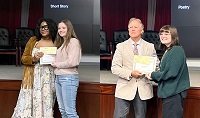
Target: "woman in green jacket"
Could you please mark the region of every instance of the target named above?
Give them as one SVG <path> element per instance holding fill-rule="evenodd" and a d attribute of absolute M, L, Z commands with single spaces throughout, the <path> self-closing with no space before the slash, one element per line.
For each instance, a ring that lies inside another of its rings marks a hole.
<path fill-rule="evenodd" d="M 168 25 L 164 25 L 160 30 L 159 34 L 161 43 L 161 47 L 165 52 L 162 58 L 160 65 L 160 69 L 159 71 L 155 71 L 149 74 L 146 74 L 147 78 L 152 80 L 158 83 L 158 97 L 163 99 L 162 100 L 162 118 L 183 118 L 183 111 L 184 97 L 185 99 L 187 93 L 186 91 L 190 86 L 189 75 L 188 68 L 186 62 L 186 57 L 183 48 L 180 46 L 179 41 L 177 29 L 175 27 Z"/>

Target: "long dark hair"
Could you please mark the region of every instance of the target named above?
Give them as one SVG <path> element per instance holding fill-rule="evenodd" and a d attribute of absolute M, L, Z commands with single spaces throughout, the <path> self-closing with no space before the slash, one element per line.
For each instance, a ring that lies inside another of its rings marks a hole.
<path fill-rule="evenodd" d="M 57 31 L 58 29 L 57 24 L 53 19 L 47 18 L 40 18 L 37 23 L 35 31 L 35 35 L 37 38 L 37 40 L 39 40 L 43 37 L 42 36 L 40 33 L 40 26 L 43 21 L 45 21 L 47 24 L 49 29 L 50 37 L 51 37 L 53 42 L 54 42 L 56 37 Z"/>

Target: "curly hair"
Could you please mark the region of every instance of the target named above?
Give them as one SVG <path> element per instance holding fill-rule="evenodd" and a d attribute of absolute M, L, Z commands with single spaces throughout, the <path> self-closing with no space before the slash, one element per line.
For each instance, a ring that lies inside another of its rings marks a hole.
<path fill-rule="evenodd" d="M 53 19 L 49 18 L 40 18 L 37 23 L 35 31 L 35 35 L 37 38 L 37 40 L 41 40 L 42 36 L 40 33 L 40 26 L 43 21 L 45 21 L 47 24 L 49 29 L 50 37 L 51 37 L 53 42 L 54 42 L 57 34 L 58 29 L 57 24 Z"/>

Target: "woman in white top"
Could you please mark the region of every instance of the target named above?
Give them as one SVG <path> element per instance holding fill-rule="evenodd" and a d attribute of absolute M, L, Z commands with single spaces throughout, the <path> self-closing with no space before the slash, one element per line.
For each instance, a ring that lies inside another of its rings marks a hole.
<path fill-rule="evenodd" d="M 27 43 L 21 60 L 24 66 L 24 70 L 21 87 L 16 107 L 15 106 L 14 112 L 12 116 L 12 118 L 53 118 L 53 110 L 55 98 L 55 79 L 54 68 L 50 65 L 41 65 L 39 61 L 40 59 L 43 55 L 43 53 L 39 51 L 40 47 L 55 47 L 54 42 L 57 32 L 57 26 L 56 22 L 51 19 L 46 19 L 42 18 L 38 21 L 36 30 L 36 36 L 31 37 L 29 41 Z"/>

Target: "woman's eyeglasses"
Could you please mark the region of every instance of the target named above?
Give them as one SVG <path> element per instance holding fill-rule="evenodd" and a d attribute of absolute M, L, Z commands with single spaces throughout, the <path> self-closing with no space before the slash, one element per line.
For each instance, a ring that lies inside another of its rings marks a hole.
<path fill-rule="evenodd" d="M 48 30 L 48 28 L 49 30 L 48 25 L 43 25 L 45 26 L 40 26 L 40 30 Z"/>

